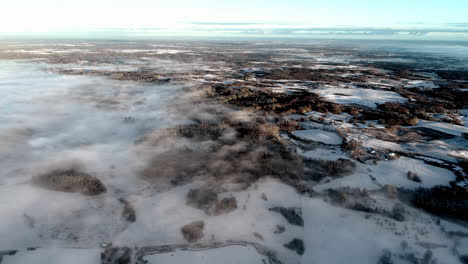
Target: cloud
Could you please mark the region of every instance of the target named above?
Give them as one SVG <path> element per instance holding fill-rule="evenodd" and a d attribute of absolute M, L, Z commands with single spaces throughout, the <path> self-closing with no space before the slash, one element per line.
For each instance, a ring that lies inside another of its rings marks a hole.
<path fill-rule="evenodd" d="M 447 23 L 447 25 L 452 26 L 466 28 L 468 28 L 468 23 L 463 23 L 464 22 L 460 23 Z"/>
<path fill-rule="evenodd" d="M 267 25 L 272 23 L 262 22 L 189 22 L 189 24 L 194 25 L 198 25 L 217 26 L 246 26 L 263 25 Z"/>
<path fill-rule="evenodd" d="M 195 31 L 202 32 L 209 32 L 214 33 L 223 31 L 224 32 L 232 32 L 233 34 L 262 35 L 281 35 L 302 36 L 325 35 L 358 35 L 367 36 L 371 35 L 380 36 L 392 36 L 402 34 L 420 36 L 432 33 L 447 33 L 458 34 L 456 33 L 468 34 L 468 29 L 462 28 L 390 28 L 368 27 L 281 27 L 278 25 L 272 25 L 269 27 L 252 27 L 248 28 L 242 27 L 232 27 L 194 28 Z M 457 24 L 458 27 L 463 27 L 464 24 Z"/>
<path fill-rule="evenodd" d="M 468 40 L 468 23 L 449 23 L 437 25 L 413 24 L 406 23 L 407 26 L 395 27 L 337 26 L 319 26 L 284 23 L 258 22 L 194 22 L 179 23 L 177 26 L 157 27 L 113 28 L 79 29 L 60 30 L 56 32 L 52 31 L 47 31 L 36 33 L 37 36 L 91 37 L 96 38 L 101 38 L 142 37 L 146 38 L 157 37 L 272 37 L 285 38 L 292 37 L 303 38 L 326 37 L 335 37 L 339 38 L 348 36 L 365 38 L 370 37 L 403 38 L 425 37 L 426 39 L 455 40 Z M 15 33 L 10 34 L 6 33 L 0 33 L 0 35 L 15 36 Z M 29 33 L 20 33 L 21 37 Z"/>

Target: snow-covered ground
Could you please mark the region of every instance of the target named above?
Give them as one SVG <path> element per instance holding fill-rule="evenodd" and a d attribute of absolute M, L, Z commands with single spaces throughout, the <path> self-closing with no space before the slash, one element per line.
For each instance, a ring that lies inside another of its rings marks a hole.
<path fill-rule="evenodd" d="M 268 259 L 264 256 L 258 253 L 255 248 L 248 246 L 235 245 L 231 246 L 228 246 L 200 251 L 194 250 L 187 250 L 148 255 L 143 258 L 149 264 L 162 264 L 185 263 L 201 264 L 212 263 L 241 264 L 245 263 L 248 264 L 258 264 L 267 263 Z"/>
<path fill-rule="evenodd" d="M 8 255 L 3 257 L 2 264 L 24 264 L 28 263 L 43 264 L 65 264 L 63 263 L 72 264 L 100 264 L 101 262 L 100 256 L 102 251 L 98 248 L 94 249 L 75 249 L 69 248 L 57 247 L 55 248 L 45 248 L 47 249 L 40 248 L 32 250 L 24 250 L 16 252 L 14 255 Z"/>
<path fill-rule="evenodd" d="M 457 136 L 461 136 L 465 133 L 468 134 L 468 127 L 451 124 L 450 123 L 440 122 L 430 121 L 420 120 L 418 124 L 418 126 L 430 128 L 436 130 Z"/>
<path fill-rule="evenodd" d="M 331 149 L 323 148 L 319 148 L 321 147 L 311 150 L 303 151 L 299 149 L 298 150 L 298 154 L 299 154 L 309 159 L 320 160 L 334 161 L 340 159 L 348 159 L 347 155 L 342 151 L 338 148 L 329 148 Z"/>
<path fill-rule="evenodd" d="M 342 139 L 337 134 L 333 132 L 329 132 L 318 129 L 309 129 L 307 130 L 297 130 L 292 133 L 295 136 L 304 140 L 320 142 L 325 144 L 334 145 L 339 145 L 342 143 Z"/>
<path fill-rule="evenodd" d="M 266 180 L 244 191 L 223 193 L 220 197 L 235 197 L 237 204 L 237 209 L 230 213 L 216 216 L 208 216 L 201 210 L 186 205 L 186 197 L 189 190 L 203 186 L 202 182 L 185 185 L 171 190 L 146 197 L 135 195 L 131 198 L 137 214 L 137 221 L 115 237 L 113 241 L 120 244 L 129 244 L 142 246 L 146 245 L 179 244 L 185 241 L 180 231 L 183 225 L 200 220 L 204 220 L 204 237 L 198 242 L 221 241 L 229 240 L 250 241 L 260 243 L 276 251 L 281 259 L 292 259 L 296 258 L 290 251 L 284 248 L 283 244 L 287 243 L 296 237 L 302 238 L 302 228 L 288 223 L 284 217 L 268 209 L 274 207 L 300 207 L 300 196 L 293 188 L 273 180 Z M 274 234 L 277 225 L 285 226 L 287 232 L 280 234 Z"/>
<path fill-rule="evenodd" d="M 313 90 L 312 91 L 322 96 L 327 100 L 338 103 L 343 104 L 352 104 L 363 105 L 369 107 L 375 107 L 379 104 L 387 102 L 399 102 L 401 103 L 406 102 L 406 99 L 394 92 L 390 91 L 369 89 L 359 88 L 351 88 L 333 87 L 329 86 Z"/>
<path fill-rule="evenodd" d="M 412 263 L 410 255 L 414 254 L 417 259 L 422 259 L 424 255 L 430 248 L 439 263 L 459 263 L 458 259 L 452 254 L 452 250 L 460 249 L 460 245 L 450 239 L 447 234 L 443 232 L 441 227 L 430 217 L 407 208 L 409 217 L 403 223 L 383 216 L 354 211 L 334 206 L 316 198 L 303 198 L 303 211 L 306 224 L 304 234 L 307 249 L 301 263 L 327 263 L 332 264 L 349 263 L 372 264 L 379 263 L 384 251 L 390 251 L 393 261 L 388 263 Z"/>
<path fill-rule="evenodd" d="M 88 49 L 75 49 L 77 48 L 69 49 L 61 49 L 41 48 L 43 49 L 39 49 L 27 50 L 22 49 L 6 50 L 2 52 L 7 53 L 26 53 L 40 55 L 65 54 L 68 53 L 97 53 L 93 51 Z"/>
<path fill-rule="evenodd" d="M 189 50 L 171 49 L 111 49 L 110 52 L 129 53 L 137 53 L 156 54 L 174 54 L 181 53 L 190 52 Z"/>
<path fill-rule="evenodd" d="M 404 157 L 400 157 L 399 159 L 386 161 L 380 161 L 375 165 L 362 164 L 358 163 L 356 171 L 350 175 L 342 178 L 336 179 L 332 181 L 317 185 L 314 189 L 318 191 L 330 188 L 344 187 L 346 186 L 358 188 L 365 188 L 371 190 L 379 189 L 386 185 L 391 185 L 408 189 L 415 189 L 421 187 L 431 187 L 437 185 L 447 185 L 457 177 L 449 170 L 426 164 L 423 161 Z M 408 178 L 408 172 L 416 173 L 421 179 L 421 183 L 415 182 Z"/>
<path fill-rule="evenodd" d="M 415 80 L 411 81 L 408 81 L 407 86 L 406 84 L 405 88 L 415 88 L 423 90 L 425 89 L 430 90 L 439 88 L 439 86 L 435 84 L 431 81 Z"/>

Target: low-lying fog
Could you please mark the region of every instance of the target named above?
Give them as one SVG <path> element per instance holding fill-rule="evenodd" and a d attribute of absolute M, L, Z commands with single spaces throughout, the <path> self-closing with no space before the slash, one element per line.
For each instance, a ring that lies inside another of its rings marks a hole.
<path fill-rule="evenodd" d="M 279 206 L 299 208 L 301 199 L 294 188 L 271 179 L 266 179 L 239 192 L 222 191 L 218 194 L 208 189 L 200 189 L 208 183 L 198 179 L 180 184 L 152 182 L 142 176 L 148 168 L 152 174 L 167 176 L 173 181 L 178 170 L 207 165 L 218 168 L 215 172 L 235 173 L 237 167 L 255 167 L 255 152 L 244 158 L 225 158 L 247 146 L 243 143 L 227 146 L 205 157 L 194 149 L 182 155 L 194 143 L 190 141 L 172 142 L 173 138 L 163 136 L 159 143 L 145 142 L 147 137 L 158 136 L 164 129 L 187 123 L 194 118 L 198 120 L 214 120 L 218 111 L 230 113 L 238 119 L 246 118 L 243 111 L 235 112 L 220 105 L 195 105 L 192 99 L 186 101 L 187 95 L 198 97 L 187 91 L 188 85 L 155 84 L 151 85 L 135 82 L 115 81 L 97 77 L 61 75 L 46 71 L 51 66 L 39 61 L 1 61 L 0 66 L 0 104 L 5 107 L 0 108 L 0 216 L 0 250 L 24 250 L 31 247 L 96 249 L 103 243 L 132 247 L 186 243 L 188 238 L 181 233 L 181 227 L 204 220 L 203 242 L 263 240 L 289 258 L 297 260 L 299 256 L 282 245 L 303 235 L 301 226 L 288 225 L 288 220 L 269 208 Z M 188 194 L 198 187 L 201 191 L 200 206 L 216 204 L 229 213 L 210 217 L 210 213 L 188 204 Z M 288 226 L 288 231 L 280 235 L 273 232 L 279 226 Z M 214 174 L 203 170 L 199 173 Z M 78 185 L 85 189 L 75 189 Z M 234 203 L 223 205 L 225 201 Z"/>
<path fill-rule="evenodd" d="M 102 200 L 93 201 L 96 207 L 106 207 L 104 214 L 111 214 L 113 210 L 120 210 L 117 199 L 113 201 L 114 196 L 123 197 L 132 192 L 132 188 L 140 188 L 136 174 L 143 162 L 132 146 L 135 140 L 153 130 L 170 126 L 177 122 L 167 110 L 168 106 L 183 88 L 179 85 L 147 85 L 128 82 L 114 81 L 94 77 L 57 75 L 47 71 L 47 65 L 37 61 L 0 61 L 0 150 L 0 213 L 2 217 L 0 224 L 0 235 L 11 239 L 0 239 L 0 248 L 14 248 L 40 245 L 38 239 L 46 239 L 41 232 L 37 233 L 37 225 L 44 225 L 45 229 L 61 228 L 68 229 L 69 234 L 63 230 L 57 231 L 57 236 L 66 236 L 81 229 L 69 225 L 82 225 L 82 232 L 90 232 L 89 236 L 102 236 L 84 226 L 100 225 L 100 229 L 113 228 L 122 221 L 114 219 L 96 218 L 89 210 L 97 210 L 85 205 L 86 199 L 75 193 L 63 193 L 40 189 L 30 183 L 32 177 L 53 170 L 74 168 L 99 178 L 107 188 L 108 202 L 106 196 Z M 71 219 L 80 217 L 69 214 L 84 214 L 80 222 L 74 223 Z M 97 243 L 110 237 L 102 237 L 93 242 Z M 87 218 L 92 223 L 86 224 Z"/>

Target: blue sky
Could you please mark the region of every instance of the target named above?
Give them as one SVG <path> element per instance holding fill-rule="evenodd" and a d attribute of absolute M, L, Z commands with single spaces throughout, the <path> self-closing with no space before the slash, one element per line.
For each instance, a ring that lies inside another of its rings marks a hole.
<path fill-rule="evenodd" d="M 0 32 L 7 33 L 18 32 L 87 31 L 105 28 L 123 28 L 140 32 L 144 28 L 152 28 L 151 32 L 147 29 L 144 34 L 175 35 L 193 34 L 220 35 L 295 35 L 302 36 L 331 34 L 336 35 L 390 36 L 394 37 L 463 39 L 468 40 L 468 0 L 328 0 L 324 1 L 310 0 L 290 0 L 286 1 L 270 0 L 241 0 L 231 1 L 199 0 L 195 1 L 183 0 L 152 1 L 146 0 L 83 0 L 79 1 L 53 0 L 1 0 L 0 19 Z"/>

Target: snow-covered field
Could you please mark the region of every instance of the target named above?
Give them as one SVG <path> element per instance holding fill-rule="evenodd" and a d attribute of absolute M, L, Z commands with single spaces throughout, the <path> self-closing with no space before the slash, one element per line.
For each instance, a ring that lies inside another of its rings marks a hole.
<path fill-rule="evenodd" d="M 188 250 L 148 255 L 143 258 L 147 263 L 152 264 L 161 263 L 161 264 L 184 263 L 202 264 L 209 263 L 244 264 L 242 263 L 251 264 L 257 264 L 266 263 L 267 259 L 256 251 L 254 247 L 241 246 L 237 246 L 228 246 L 200 251 L 192 250 Z"/>
<path fill-rule="evenodd" d="M 325 144 L 334 145 L 339 145 L 342 143 L 342 139 L 335 133 L 333 132 L 329 132 L 318 129 L 311 129 L 307 130 L 298 130 L 293 132 L 292 134 L 299 138 L 306 140 L 320 142 Z"/>
<path fill-rule="evenodd" d="M 72 264 L 99 264 L 101 251 L 99 248 L 93 249 L 75 249 L 69 248 L 58 247 L 54 248 L 50 248 L 42 249 L 42 248 L 31 250 L 26 250 L 20 251 L 10 256 L 4 256 L 1 264 L 35 263 L 38 264 L 65 264 L 63 263 Z"/>
<path fill-rule="evenodd" d="M 304 232 L 305 242 L 309 249 L 303 257 L 303 263 L 328 263 L 332 264 L 349 263 L 378 264 L 383 252 L 391 252 L 396 263 L 411 263 L 411 252 L 423 256 L 430 249 L 441 263 L 458 263 L 457 258 L 453 256 L 451 250 L 460 247 L 448 238 L 446 233 L 441 230 L 446 225 L 450 226 L 450 223 L 444 222 L 438 226 L 433 219 L 416 211 L 410 211 L 410 218 L 404 222 L 400 222 L 377 215 L 368 214 L 364 212 L 358 212 L 333 206 L 319 199 L 303 199 L 303 206 L 304 217 L 307 224 Z M 416 257 L 418 259 L 423 257 Z"/>
<path fill-rule="evenodd" d="M 418 126 L 425 127 L 440 131 L 446 133 L 451 134 L 456 136 L 460 136 L 464 133 L 468 133 L 468 127 L 464 126 L 461 126 L 448 123 L 440 122 L 428 121 L 422 120 L 418 125 Z"/>
<path fill-rule="evenodd" d="M 330 101 L 342 104 L 354 104 L 363 105 L 369 107 L 375 107 L 379 104 L 387 102 L 399 102 L 403 103 L 407 100 L 395 92 L 380 90 L 357 88 L 328 87 L 323 87 L 312 91 L 316 93 Z"/>
<path fill-rule="evenodd" d="M 359 164 L 355 172 L 348 176 L 326 183 L 317 185 L 314 190 L 324 190 L 329 188 L 346 187 L 365 188 L 369 190 L 374 190 L 379 189 L 386 185 L 390 185 L 410 189 L 415 189 L 421 187 L 431 187 L 437 185 L 448 185 L 450 181 L 455 180 L 455 175 L 449 170 L 426 164 L 423 161 L 402 157 L 396 160 L 380 161 L 375 165 Z M 421 177 L 421 183 L 414 182 L 406 177 L 409 171 L 416 173 Z"/>

